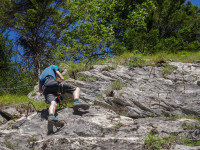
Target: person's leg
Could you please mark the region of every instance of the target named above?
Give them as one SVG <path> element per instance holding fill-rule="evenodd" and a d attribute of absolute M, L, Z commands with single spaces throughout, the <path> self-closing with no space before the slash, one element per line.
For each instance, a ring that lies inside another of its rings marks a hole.
<path fill-rule="evenodd" d="M 80 94 L 80 88 L 78 87 L 76 87 L 75 91 L 74 89 L 73 96 L 74 100 L 79 100 Z"/>
<path fill-rule="evenodd" d="M 65 84 L 64 82 L 61 82 L 60 86 L 61 88 L 61 92 L 62 94 L 67 93 L 73 94 L 74 102 L 74 110 L 79 110 L 77 109 L 81 108 L 85 110 L 89 109 L 89 105 L 88 104 L 84 104 L 79 101 L 80 93 L 80 88 L 69 84 Z"/>
<path fill-rule="evenodd" d="M 55 101 L 51 101 L 49 109 L 49 115 L 55 115 L 55 111 L 57 106 L 57 102 Z"/>

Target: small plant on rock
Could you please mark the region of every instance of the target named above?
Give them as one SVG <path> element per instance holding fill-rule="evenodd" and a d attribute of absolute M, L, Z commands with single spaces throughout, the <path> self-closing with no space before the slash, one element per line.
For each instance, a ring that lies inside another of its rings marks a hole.
<path fill-rule="evenodd" d="M 16 144 L 14 144 L 9 141 L 5 142 L 6 147 L 13 150 L 16 149 L 17 145 L 16 147 Z"/>
<path fill-rule="evenodd" d="M 114 96 L 114 92 L 112 91 L 116 90 L 120 90 L 122 87 L 126 87 L 127 85 L 123 83 L 118 80 L 114 80 L 116 81 L 112 82 L 111 86 L 104 92 L 107 96 L 109 96 L 113 97 Z"/>
<path fill-rule="evenodd" d="M 115 123 L 114 129 L 114 133 L 117 133 L 117 130 L 122 126 L 124 125 L 120 122 L 116 124 Z"/>
<path fill-rule="evenodd" d="M 166 78 L 168 74 L 169 76 L 173 71 L 177 69 L 177 66 L 169 65 L 165 65 L 162 69 L 162 74 L 164 78 Z"/>
<path fill-rule="evenodd" d="M 101 71 L 109 71 L 113 70 L 117 68 L 117 64 L 113 64 L 112 66 L 107 66 L 101 69 Z"/>
<path fill-rule="evenodd" d="M 91 77 L 86 75 L 82 75 L 78 77 L 78 80 L 82 81 L 93 82 L 97 80 L 97 78 L 95 77 Z"/>
<path fill-rule="evenodd" d="M 39 140 L 33 136 L 29 138 L 28 141 L 31 142 L 35 142 Z"/>
<path fill-rule="evenodd" d="M 199 126 L 197 126 L 192 123 L 188 123 L 184 122 L 182 125 L 182 128 L 185 130 L 190 130 L 199 128 Z"/>
<path fill-rule="evenodd" d="M 31 96 L 36 96 L 38 94 L 36 92 L 32 92 Z"/>

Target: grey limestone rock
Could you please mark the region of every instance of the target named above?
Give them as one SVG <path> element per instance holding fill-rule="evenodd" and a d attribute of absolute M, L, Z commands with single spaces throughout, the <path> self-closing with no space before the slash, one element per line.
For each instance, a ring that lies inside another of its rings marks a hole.
<path fill-rule="evenodd" d="M 12 139 L 15 145 L 18 141 L 15 136 L 25 138 L 21 141 L 20 148 L 25 149 L 65 149 L 86 150 L 121 149 L 125 150 L 134 149 L 140 150 L 144 149 L 144 140 L 148 138 L 148 135 L 154 132 L 155 136 L 162 138 L 172 135 L 179 137 L 187 137 L 192 140 L 200 140 L 199 122 L 195 119 L 176 119 L 176 116 L 200 116 L 200 103 L 199 98 L 200 88 L 198 84 L 200 76 L 200 64 L 173 62 L 169 62 L 168 65 L 172 65 L 178 67 L 174 71 L 163 76 L 163 67 L 161 66 L 131 67 L 119 65 L 115 67 L 108 63 L 101 65 L 95 65 L 91 70 L 82 72 L 78 74 L 90 77 L 94 77 L 96 80 L 90 82 L 71 79 L 65 81 L 80 87 L 81 91 L 81 99 L 86 102 L 92 105 L 89 111 L 75 112 L 70 108 L 61 109 L 56 112 L 57 118 L 65 123 L 64 127 L 58 129 L 53 126 L 50 127 L 47 121 L 47 116 L 48 112 L 45 109 L 43 112 L 29 116 L 27 120 L 23 118 L 14 122 L 11 128 L 8 128 L 10 122 L 0 126 L 0 146 L 7 148 L 4 142 L 8 139 Z M 179 144 L 171 145 L 171 149 L 177 150 L 180 149 L 192 149 L 196 150 L 200 148 Z M 116 80 L 124 85 L 118 89 L 113 88 L 113 84 Z M 42 100 L 42 98 L 37 96 L 33 97 L 36 100 Z M 112 94 L 105 93 L 111 89 Z M 33 136 L 37 139 L 35 142 Z"/>

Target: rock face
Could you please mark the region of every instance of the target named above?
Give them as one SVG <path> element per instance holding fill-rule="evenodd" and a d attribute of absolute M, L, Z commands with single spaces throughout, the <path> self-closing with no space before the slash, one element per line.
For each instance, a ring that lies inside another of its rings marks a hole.
<path fill-rule="evenodd" d="M 48 149 L 46 150 L 54 149 L 63 150 L 67 149 L 80 150 L 100 150 L 98 149 L 107 150 L 111 150 L 109 149 L 118 150 L 125 150 L 134 149 L 141 150 L 145 149 L 144 146 L 144 140 L 147 139 L 147 135 L 154 131 L 158 135 L 161 137 L 165 137 L 171 134 L 175 135 L 179 137 L 199 138 L 192 135 L 195 131 L 195 130 L 188 129 L 183 127 L 183 124 L 198 125 L 200 124 L 197 120 L 189 119 L 173 119 L 157 117 L 153 118 L 147 118 L 133 119 L 129 117 L 121 116 L 110 110 L 102 108 L 101 106 L 91 106 L 90 111 L 84 111 L 74 112 L 72 108 L 68 108 L 57 110 L 56 114 L 58 119 L 65 123 L 64 127 L 60 128 L 56 128 L 48 123 L 47 118 L 48 114 L 46 109 L 40 112 L 29 115 L 27 119 L 24 115 L 19 119 L 15 121 L 12 120 L 3 125 L 0 126 L 0 145 L 1 149 L 21 149 L 26 150 L 35 149 L 39 150 Z M 180 147 L 184 148 L 189 146 L 180 145 L 176 145 L 171 148 L 179 149 Z M 193 147 L 192 148 L 197 149 L 200 147 Z"/>
<path fill-rule="evenodd" d="M 131 68 L 119 65 L 115 68 L 110 69 L 106 69 L 113 64 L 97 65 L 92 70 L 79 73 L 79 76 L 88 76 L 88 78 L 95 78 L 97 81 L 90 82 L 75 80 L 69 80 L 68 82 L 76 85 L 80 87 L 82 91 L 81 95 L 85 101 L 94 102 L 95 100 L 102 101 L 112 108 L 115 111 L 127 116 L 134 118 L 140 118 L 152 116 L 159 116 L 163 115 L 167 116 L 174 115 L 200 115 L 199 99 L 200 87 L 196 84 L 200 76 L 200 65 L 188 63 L 172 62 L 168 64 L 177 68 L 173 72 L 168 75 L 163 75 L 163 67 L 151 67 L 151 66 L 140 68 Z M 104 94 L 109 90 L 116 80 L 125 85 L 119 90 L 111 90 L 110 93 L 111 95 Z"/>
<path fill-rule="evenodd" d="M 27 119 L 24 113 L 10 108 L 0 110 L 2 117 L 0 116 L 1 125 L 0 126 L 0 149 L 4 150 L 11 149 L 19 149 L 28 150 L 32 149 L 43 150 L 50 150 L 54 149 L 59 150 L 71 149 L 76 150 L 142 150 L 149 149 L 146 145 L 148 139 L 148 135 L 152 135 L 161 138 L 173 136 L 177 138 L 186 137 L 192 141 L 196 141 L 200 140 L 200 125 L 197 119 L 191 119 L 183 118 L 179 120 L 177 116 L 200 116 L 199 105 L 199 96 L 200 88 L 197 84 L 200 74 L 200 66 L 195 64 L 172 62 L 168 65 L 176 66 L 174 71 L 167 74 L 164 72 L 163 67 L 155 67 L 131 68 L 124 66 L 115 66 L 111 64 L 97 65 L 91 70 L 79 73 L 76 78 L 86 81 L 75 80 L 71 79 L 66 82 L 81 87 L 81 99 L 92 105 L 88 111 L 82 111 L 74 112 L 72 108 L 68 108 L 58 109 L 56 113 L 57 118 L 65 124 L 62 128 L 57 128 L 53 125 L 49 124 L 47 120 L 48 114 L 47 110 L 31 113 Z M 199 150 L 199 146 L 192 147 L 184 145 L 180 142 L 169 145 L 163 148 L 176 150 L 189 149 Z M 42 100 L 41 96 L 33 93 L 28 95 L 36 100 Z M 10 117 L 6 119 L 8 123 L 2 123 L 5 118 L 5 114 Z M 21 117 L 15 118 L 16 115 Z"/>

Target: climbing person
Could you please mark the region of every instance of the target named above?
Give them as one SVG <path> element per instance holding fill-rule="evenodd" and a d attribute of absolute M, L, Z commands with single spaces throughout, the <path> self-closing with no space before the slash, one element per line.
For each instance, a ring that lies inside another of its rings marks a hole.
<path fill-rule="evenodd" d="M 45 96 L 46 102 L 50 104 L 49 111 L 48 109 L 49 114 L 48 121 L 58 122 L 58 120 L 55 116 L 55 112 L 57 105 L 57 104 L 59 101 L 57 97 L 61 94 L 68 93 L 73 94 L 74 101 L 74 105 L 73 108 L 75 111 L 81 108 L 85 110 L 89 109 L 89 105 L 88 104 L 84 104 L 79 101 L 80 92 L 80 88 L 78 87 L 73 86 L 69 84 L 64 83 L 64 78 L 61 73 L 59 67 L 55 65 L 52 65 L 48 67 L 44 69 L 44 70 L 41 74 L 39 80 L 39 92 L 41 93 Z M 57 77 L 60 78 L 61 82 L 57 81 Z"/>

